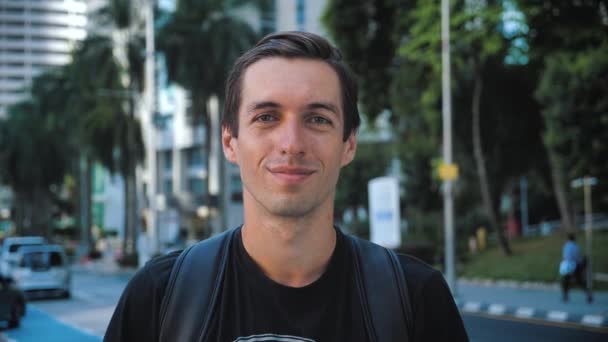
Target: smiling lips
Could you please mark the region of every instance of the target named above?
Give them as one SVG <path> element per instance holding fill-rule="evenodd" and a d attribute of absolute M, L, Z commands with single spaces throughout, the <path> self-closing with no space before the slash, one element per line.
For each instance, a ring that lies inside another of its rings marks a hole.
<path fill-rule="evenodd" d="M 302 182 L 315 172 L 315 170 L 310 168 L 305 167 L 291 166 L 274 166 L 267 169 L 276 177 L 285 182 L 289 184 L 297 184 Z"/>

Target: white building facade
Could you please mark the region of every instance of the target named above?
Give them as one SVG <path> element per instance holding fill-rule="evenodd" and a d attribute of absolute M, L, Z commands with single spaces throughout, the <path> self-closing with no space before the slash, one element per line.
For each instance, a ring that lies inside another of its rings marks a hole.
<path fill-rule="evenodd" d="M 77 42 L 85 38 L 87 21 L 86 12 L 86 5 L 84 1 L 72 0 L 0 0 L 0 117 L 4 117 L 8 106 L 23 99 L 27 96 L 27 88 L 34 77 L 49 67 L 64 65 L 70 61 L 72 49 Z"/>

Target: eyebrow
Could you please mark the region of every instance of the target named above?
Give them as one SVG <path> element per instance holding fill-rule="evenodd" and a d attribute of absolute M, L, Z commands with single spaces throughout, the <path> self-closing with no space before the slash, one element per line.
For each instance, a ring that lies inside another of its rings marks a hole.
<path fill-rule="evenodd" d="M 270 101 L 264 101 L 260 102 L 257 102 L 250 105 L 248 109 L 248 112 L 255 111 L 260 109 L 275 108 L 280 108 L 280 106 L 278 103 Z"/>
<path fill-rule="evenodd" d="M 310 110 L 315 109 L 323 109 L 331 112 L 337 115 L 338 115 L 339 112 L 336 106 L 331 103 L 325 102 L 315 102 L 307 105 L 306 108 Z"/>
<path fill-rule="evenodd" d="M 327 110 L 333 112 L 337 114 L 338 110 L 336 106 L 330 103 L 326 102 L 313 102 L 305 106 L 306 109 L 322 109 Z M 249 111 L 260 110 L 258 109 L 275 108 L 279 108 L 282 106 L 276 102 L 270 101 L 263 101 L 254 103 L 249 106 Z"/>

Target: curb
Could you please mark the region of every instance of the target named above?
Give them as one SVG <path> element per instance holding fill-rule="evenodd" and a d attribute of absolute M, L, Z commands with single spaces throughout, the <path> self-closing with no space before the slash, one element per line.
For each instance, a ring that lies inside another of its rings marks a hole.
<path fill-rule="evenodd" d="M 458 283 L 466 285 L 474 285 L 488 287 L 497 287 L 527 289 L 552 290 L 559 291 L 560 287 L 559 283 L 553 283 L 533 282 L 527 281 L 523 282 L 512 280 L 499 280 L 479 278 L 458 278 Z"/>
<path fill-rule="evenodd" d="M 558 323 L 570 323 L 588 327 L 604 329 L 608 328 L 608 318 L 604 315 L 584 315 L 569 313 L 565 311 L 536 309 L 531 307 L 511 307 L 498 303 L 494 303 L 490 304 L 472 301 L 468 301 L 464 302 L 456 301 L 456 303 L 461 312 L 466 313 L 477 313 L 495 316 L 508 316 L 523 319 L 532 319 L 543 320 Z"/>

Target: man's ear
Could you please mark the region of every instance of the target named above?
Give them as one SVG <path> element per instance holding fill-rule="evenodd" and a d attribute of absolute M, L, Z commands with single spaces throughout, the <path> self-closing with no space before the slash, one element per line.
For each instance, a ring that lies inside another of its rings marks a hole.
<path fill-rule="evenodd" d="M 237 140 L 235 136 L 234 138 L 229 127 L 222 127 L 222 145 L 225 157 L 229 161 L 233 163 L 238 165 L 237 158 L 237 154 L 235 148 L 236 148 Z"/>
<path fill-rule="evenodd" d="M 357 145 L 357 138 L 355 133 L 353 132 L 344 143 L 345 145 L 342 157 L 341 166 L 343 167 L 347 165 L 354 159 L 356 151 Z"/>

